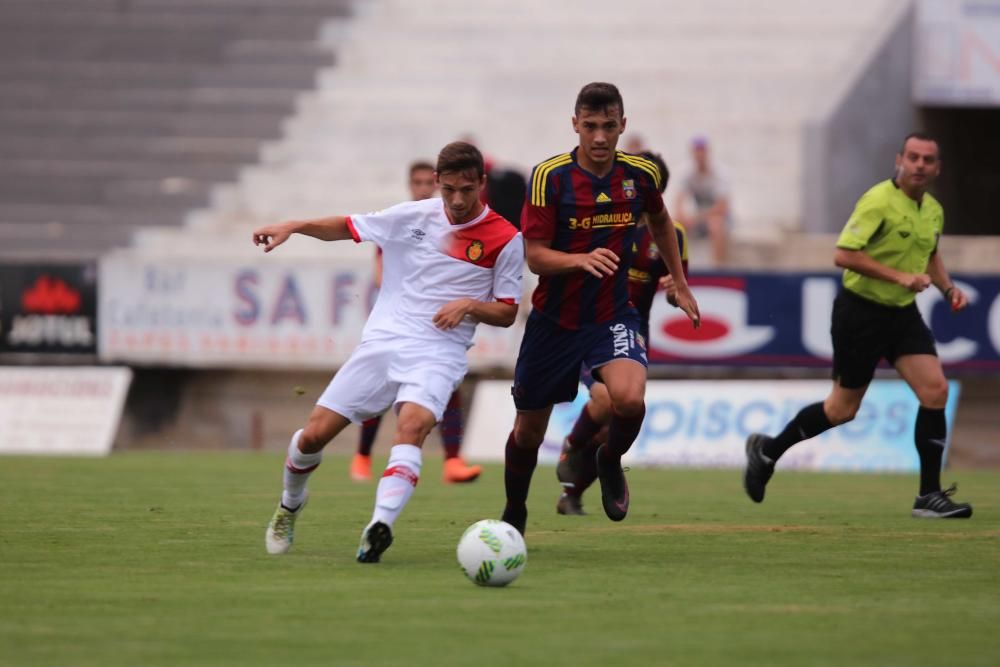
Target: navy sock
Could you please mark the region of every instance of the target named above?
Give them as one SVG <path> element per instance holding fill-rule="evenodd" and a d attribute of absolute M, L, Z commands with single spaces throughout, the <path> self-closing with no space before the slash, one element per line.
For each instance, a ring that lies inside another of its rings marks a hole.
<path fill-rule="evenodd" d="M 645 413 L 644 405 L 642 411 L 636 415 L 625 417 L 613 412 L 609 426 L 606 453 L 612 456 L 620 458 L 629 450 L 640 432 Z"/>
<path fill-rule="evenodd" d="M 361 434 L 357 452 L 365 456 L 370 456 L 381 421 L 381 417 L 374 417 L 363 422 L 361 428 Z"/>
<path fill-rule="evenodd" d="M 444 412 L 440 425 L 441 436 L 446 459 L 458 457 L 463 433 L 463 422 L 461 394 L 456 390 L 451 397 Z"/>
<path fill-rule="evenodd" d="M 571 449 L 586 446 L 601 429 L 601 425 L 595 422 L 590 413 L 586 404 L 585 404 L 572 429 L 568 437 Z"/>
<path fill-rule="evenodd" d="M 518 447 L 515 442 L 514 433 L 510 432 L 505 449 L 505 472 L 504 479 L 508 507 L 517 508 L 525 506 L 534 469 L 537 465 L 538 449 Z"/>

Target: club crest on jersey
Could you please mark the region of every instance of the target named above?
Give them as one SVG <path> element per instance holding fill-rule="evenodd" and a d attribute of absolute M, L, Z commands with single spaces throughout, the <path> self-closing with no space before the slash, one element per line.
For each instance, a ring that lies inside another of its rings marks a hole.
<path fill-rule="evenodd" d="M 472 240 L 466 248 L 465 254 L 468 259 L 473 262 L 477 262 L 484 256 L 484 243 L 478 240 Z"/>
<path fill-rule="evenodd" d="M 596 199 L 596 203 L 610 203 L 612 200 L 606 193 L 602 192 L 597 195 Z"/>
<path fill-rule="evenodd" d="M 623 180 L 622 185 L 624 197 L 627 199 L 634 199 L 636 195 L 636 189 L 634 184 L 634 180 L 630 179 L 626 180 Z"/>

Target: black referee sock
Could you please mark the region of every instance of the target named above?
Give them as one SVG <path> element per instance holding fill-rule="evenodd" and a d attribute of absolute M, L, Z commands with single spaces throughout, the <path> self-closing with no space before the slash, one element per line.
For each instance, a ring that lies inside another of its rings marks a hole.
<path fill-rule="evenodd" d="M 774 461 L 781 457 L 790 447 L 799 442 L 816 436 L 830 429 L 833 425 L 826 416 L 822 402 L 818 402 L 806 406 L 789 422 L 781 433 L 773 439 L 765 443 L 762 448 L 763 454 Z"/>
<path fill-rule="evenodd" d="M 947 434 L 947 428 L 944 409 L 934 409 L 921 406 L 918 410 L 915 427 L 915 443 L 920 461 L 920 488 L 919 495 L 923 496 L 941 490 L 940 475 Z"/>

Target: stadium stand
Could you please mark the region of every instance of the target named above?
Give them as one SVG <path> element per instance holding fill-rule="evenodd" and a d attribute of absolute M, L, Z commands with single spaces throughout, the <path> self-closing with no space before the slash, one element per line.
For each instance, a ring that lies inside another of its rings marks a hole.
<path fill-rule="evenodd" d="M 490 0 L 482 2 L 381 0 L 367 4 L 347 33 L 324 32 L 323 41 L 338 52 L 339 66 L 322 72 L 317 91 L 304 95 L 282 138 L 265 146 L 260 163 L 243 171 L 237 184 L 216 189 L 210 208 L 191 217 L 203 230 L 341 210 L 369 210 L 399 199 L 402 186 L 398 167 L 416 155 L 433 155 L 439 146 L 465 132 L 472 132 L 486 151 L 523 169 L 572 145 L 567 102 L 589 79 L 616 81 L 625 96 L 629 123 L 681 173 L 691 135 L 707 134 L 733 187 L 739 236 L 773 238 L 802 227 L 801 187 L 807 124 L 832 94 L 845 94 L 859 69 L 856 62 L 861 44 L 880 43 L 908 3 L 902 0 L 851 0 L 819 6 L 797 0 L 780 0 L 761 12 L 759 5 L 736 0 L 684 1 L 637 0 L 620 12 L 606 12 L 606 5 L 595 1 L 530 3 Z M 482 39 L 479 27 L 488 24 L 490 39 Z"/>
<path fill-rule="evenodd" d="M 242 165 L 257 160 L 260 141 L 280 137 L 282 120 L 292 111 L 297 92 L 313 87 L 317 69 L 333 62 L 331 46 L 316 42 L 317 28 L 323 21 L 349 15 L 350 0 L 87 0 L 0 0 L 0 223 L 0 253 L 9 256 L 90 258 L 116 246 L 130 245 L 132 231 L 139 226 L 178 226 L 190 209 L 205 205 L 211 186 L 234 179 Z"/>

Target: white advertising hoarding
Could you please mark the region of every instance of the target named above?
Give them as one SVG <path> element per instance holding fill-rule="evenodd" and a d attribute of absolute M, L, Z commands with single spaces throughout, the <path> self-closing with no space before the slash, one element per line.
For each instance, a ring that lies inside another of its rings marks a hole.
<path fill-rule="evenodd" d="M 625 459 L 626 464 L 690 467 L 743 467 L 745 439 L 753 431 L 774 435 L 805 405 L 824 399 L 830 388 L 829 381 L 649 381 L 646 394 L 647 413 L 639 436 Z M 877 380 L 873 382 L 855 420 L 793 447 L 782 459 L 780 467 L 813 470 L 870 471 L 912 471 L 919 468 L 912 436 L 918 403 L 910 388 L 900 380 Z M 496 381 L 478 383 L 463 444 L 463 454 L 473 461 L 503 461 L 505 441 L 514 421 L 515 411 L 510 393 L 510 382 Z M 576 401 L 555 406 L 539 457 L 541 463 L 556 463 L 563 438 L 568 434 L 588 395 L 582 385 Z M 952 381 L 946 415 L 950 431 L 959 395 L 959 384 Z"/>
<path fill-rule="evenodd" d="M 132 373 L 128 368 L 65 367 L 0 367 L 0 453 L 7 454 L 103 456 L 110 453 L 119 424 Z"/>
<path fill-rule="evenodd" d="M 311 259 L 280 260 L 271 256 L 257 260 L 186 258 L 141 258 L 122 254 L 104 257 L 100 263 L 99 322 L 99 355 L 106 361 L 209 367 L 272 367 L 332 370 L 344 362 L 358 344 L 365 322 L 376 295 L 371 261 L 341 260 L 334 262 Z M 509 365 L 517 351 L 523 329 L 521 322 L 508 329 L 477 326 L 476 344 L 469 352 L 470 367 L 480 369 Z"/>
<path fill-rule="evenodd" d="M 917 6 L 917 27 L 915 40 L 914 95 L 919 103 L 932 105 L 989 106 L 1000 106 L 1000 0 L 921 0 Z"/>

